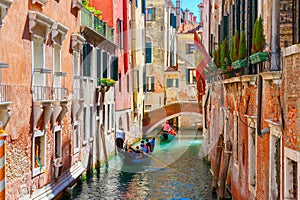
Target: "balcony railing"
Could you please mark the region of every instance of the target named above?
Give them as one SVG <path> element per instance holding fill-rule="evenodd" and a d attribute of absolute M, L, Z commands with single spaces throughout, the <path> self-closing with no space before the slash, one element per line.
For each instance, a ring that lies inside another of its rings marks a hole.
<path fill-rule="evenodd" d="M 80 88 L 74 88 L 73 91 L 73 99 L 83 99 L 84 95 L 84 90 Z"/>
<path fill-rule="evenodd" d="M 85 8 L 83 7 L 81 10 L 81 24 L 88 27 L 92 28 L 94 30 L 109 41 L 114 42 L 114 36 L 113 38 L 114 33 L 114 29 L 108 26 L 107 26 L 106 22 L 105 22 L 101 20 L 91 12 Z"/>
<path fill-rule="evenodd" d="M 55 87 L 54 90 L 54 100 L 67 100 L 68 98 L 68 90 L 66 88 L 60 87 Z"/>
<path fill-rule="evenodd" d="M 0 103 L 7 102 L 11 100 L 10 98 L 9 100 L 9 94 L 11 90 L 11 86 L 9 85 L 0 85 Z"/>
<path fill-rule="evenodd" d="M 42 101 L 53 100 L 52 93 L 52 87 L 42 86 L 33 86 L 33 99 L 38 101 Z"/>

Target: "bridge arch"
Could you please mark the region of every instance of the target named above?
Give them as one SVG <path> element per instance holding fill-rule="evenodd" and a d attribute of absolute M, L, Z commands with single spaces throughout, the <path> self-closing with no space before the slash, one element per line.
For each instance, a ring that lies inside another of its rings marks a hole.
<path fill-rule="evenodd" d="M 202 106 L 197 103 L 199 102 L 193 101 L 179 101 L 181 102 L 176 102 L 169 104 L 157 109 L 152 110 L 149 112 L 145 112 L 144 118 L 143 121 L 143 135 L 146 135 L 152 131 L 159 125 L 163 123 L 164 121 L 178 116 L 185 115 L 193 115 L 198 116 L 202 114 Z"/>

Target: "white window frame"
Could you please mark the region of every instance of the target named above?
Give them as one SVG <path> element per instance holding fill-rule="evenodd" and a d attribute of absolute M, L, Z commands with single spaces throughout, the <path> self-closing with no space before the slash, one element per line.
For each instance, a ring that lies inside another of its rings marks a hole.
<path fill-rule="evenodd" d="M 43 131 L 39 130 L 35 130 L 33 134 L 34 134 L 32 144 L 33 144 L 32 153 L 32 175 L 33 177 L 43 173 L 44 172 L 40 170 L 40 167 L 35 167 L 36 163 L 36 149 L 35 138 L 40 137 L 42 139 L 41 144 L 42 149 L 39 149 L 40 152 L 42 152 L 42 157 L 40 161 L 42 162 L 43 168 L 45 171 L 46 169 L 46 162 L 47 164 L 46 155 L 46 151 L 47 153 L 46 146 L 46 132 L 44 129 Z"/>
<path fill-rule="evenodd" d="M 78 153 L 80 150 L 80 125 L 79 121 L 75 121 L 73 127 L 73 137 L 74 139 L 73 144 L 74 154 Z"/>
<path fill-rule="evenodd" d="M 196 69 L 194 68 L 187 68 L 187 70 L 188 76 L 187 74 L 188 80 L 187 81 L 188 85 L 196 85 Z M 195 73 L 192 73 L 193 72 Z"/>
<path fill-rule="evenodd" d="M 45 68 L 45 46 L 44 38 L 41 37 L 37 35 L 35 36 L 34 36 L 31 42 L 32 44 L 32 65 L 34 74 L 33 77 L 33 86 L 46 86 L 46 75 L 42 73 L 36 72 L 34 72 L 34 69 L 37 68 Z M 37 46 L 42 45 L 42 52 L 39 47 L 37 50 L 36 46 L 37 44 Z M 41 60 L 42 61 L 39 61 L 35 59 L 40 58 Z M 41 55 L 37 53 L 41 53 L 43 55 Z"/>
<path fill-rule="evenodd" d="M 248 119 L 248 181 L 249 189 L 250 193 L 256 197 L 257 185 L 257 131 L 256 126 L 257 120 L 256 116 L 246 116 Z M 254 139 L 254 143 L 253 141 Z"/>
<path fill-rule="evenodd" d="M 283 179 L 282 172 L 282 146 L 283 148 L 282 139 L 282 127 L 280 123 L 277 123 L 270 120 L 264 120 L 269 123 L 270 131 L 270 138 L 269 165 L 269 169 L 270 173 L 269 178 L 269 198 L 271 199 L 275 199 L 280 198 L 281 200 L 283 195 L 282 190 L 282 183 Z M 279 164 L 280 174 L 276 174 L 276 164 L 276 160 L 275 156 L 276 148 L 275 143 L 276 139 L 280 141 L 280 147 L 279 152 L 280 156 Z M 276 177 L 280 175 L 280 184 L 281 185 L 277 186 Z M 277 191 L 278 187 L 279 189 L 280 196 L 279 197 L 275 196 L 273 196 Z"/>
<path fill-rule="evenodd" d="M 61 164 L 62 158 L 62 130 L 61 126 L 55 126 L 54 131 L 54 148 L 53 152 L 54 156 L 54 161 L 55 165 L 57 164 Z M 59 141 L 57 145 L 56 139 L 57 133 L 56 135 L 57 131 L 59 135 Z M 58 150 L 58 155 L 57 157 L 55 150 L 57 146 L 59 148 L 57 148 Z"/>
<path fill-rule="evenodd" d="M 287 147 L 284 147 L 284 168 L 285 172 L 284 179 L 284 199 L 300 199 L 300 151 L 296 151 Z M 297 163 L 297 184 L 298 186 L 297 191 L 297 195 L 299 195 L 295 198 L 291 197 L 289 193 L 290 193 L 292 181 L 293 179 L 290 174 L 291 174 L 291 169 L 289 165 L 289 160 L 293 161 Z"/>

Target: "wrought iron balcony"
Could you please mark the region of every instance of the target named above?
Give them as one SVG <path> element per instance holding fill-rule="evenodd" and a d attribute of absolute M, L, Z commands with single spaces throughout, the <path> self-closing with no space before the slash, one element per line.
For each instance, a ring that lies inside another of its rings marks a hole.
<path fill-rule="evenodd" d="M 9 99 L 9 94 L 11 90 L 11 86 L 9 85 L 0 85 L 0 103 L 8 102 L 12 99 Z"/>
<path fill-rule="evenodd" d="M 68 90 L 66 88 L 62 87 L 54 87 L 54 100 L 68 100 Z"/>
<path fill-rule="evenodd" d="M 38 101 L 44 101 L 53 100 L 52 93 L 53 88 L 52 87 L 42 86 L 33 86 L 33 92 L 32 90 L 33 96 L 33 100 Z"/>
<path fill-rule="evenodd" d="M 80 88 L 74 88 L 73 91 L 73 99 L 79 99 L 77 100 L 82 99 L 83 99 L 84 95 L 84 90 Z"/>

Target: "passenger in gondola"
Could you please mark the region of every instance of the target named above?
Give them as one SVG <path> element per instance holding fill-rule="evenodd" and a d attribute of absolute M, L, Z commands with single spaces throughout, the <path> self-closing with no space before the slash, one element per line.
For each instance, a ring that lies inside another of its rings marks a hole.
<path fill-rule="evenodd" d="M 155 138 L 152 138 L 152 140 L 150 140 L 150 152 L 152 153 L 154 149 L 155 142 Z"/>
<path fill-rule="evenodd" d="M 146 142 L 147 152 L 145 153 L 150 153 L 151 151 L 151 145 L 148 138 L 147 137 Z"/>
<path fill-rule="evenodd" d="M 135 154 L 135 151 L 132 147 L 130 144 L 127 151 L 130 152 L 134 152 Z"/>
<path fill-rule="evenodd" d="M 140 146 L 140 150 L 144 152 L 145 153 L 147 153 L 147 149 L 146 145 L 142 143 Z"/>
<path fill-rule="evenodd" d="M 136 148 L 135 152 L 137 155 L 136 159 L 137 158 L 142 158 L 143 156 L 143 154 L 139 147 L 140 146 L 136 146 Z"/>
<path fill-rule="evenodd" d="M 175 126 L 173 130 L 172 128 L 169 132 L 169 134 L 173 135 L 174 137 L 176 134 L 176 129 Z"/>

